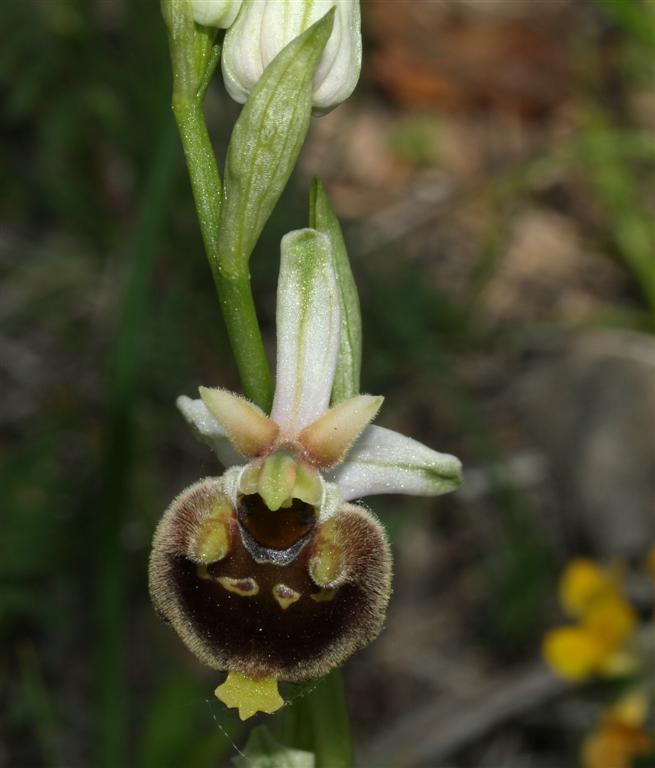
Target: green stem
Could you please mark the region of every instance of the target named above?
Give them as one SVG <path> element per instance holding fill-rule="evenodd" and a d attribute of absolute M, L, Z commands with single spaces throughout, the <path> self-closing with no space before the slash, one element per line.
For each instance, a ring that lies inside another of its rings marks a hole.
<path fill-rule="evenodd" d="M 228 334 L 246 396 L 266 411 L 270 410 L 273 391 L 272 381 L 257 318 L 250 282 L 250 276 L 247 264 L 237 264 L 228 272 L 222 267 L 219 243 L 220 217 L 222 205 L 222 186 L 213 150 L 207 130 L 200 97 L 186 98 L 174 96 L 173 109 L 176 118 L 183 147 L 204 244 L 226 325 Z"/>
<path fill-rule="evenodd" d="M 312 752 L 315 758 L 315 768 L 352 768 L 354 763 L 348 711 L 344 693 L 343 682 L 341 670 L 335 669 L 326 676 L 294 705 L 285 707 L 272 725 L 272 729 L 277 739 L 287 746 Z"/>
<path fill-rule="evenodd" d="M 316 768 L 353 768 L 353 759 L 349 717 L 345 697 L 341 670 L 336 669 L 324 678 L 316 690 L 309 694 L 304 704 L 307 719 L 311 722 L 313 748 L 316 758 Z"/>

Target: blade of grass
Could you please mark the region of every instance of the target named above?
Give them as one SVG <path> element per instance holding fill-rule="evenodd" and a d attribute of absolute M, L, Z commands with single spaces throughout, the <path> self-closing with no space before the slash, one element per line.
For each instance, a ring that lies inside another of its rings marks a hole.
<path fill-rule="evenodd" d="M 126 566 L 121 534 L 129 506 L 130 484 L 134 453 L 134 411 L 142 362 L 142 345 L 149 316 L 149 287 L 152 273 L 166 230 L 166 221 L 178 168 L 177 136 L 174 124 L 167 113 L 161 117 L 162 129 L 143 191 L 140 215 L 128 252 L 131 265 L 120 315 L 120 323 L 110 363 L 108 402 L 108 430 L 104 461 L 102 502 L 98 511 L 98 568 L 96 590 L 96 677 L 98 704 L 97 765 L 101 768 L 112 768 L 129 764 L 126 758 L 127 684 L 125 673 L 126 587 Z"/>
<path fill-rule="evenodd" d="M 27 641 L 17 651 L 21 682 L 31 710 L 35 733 L 43 759 L 43 765 L 54 767 L 62 763 L 57 747 L 58 718 L 54 703 L 49 694 L 44 681 L 38 657 L 34 646 Z"/>

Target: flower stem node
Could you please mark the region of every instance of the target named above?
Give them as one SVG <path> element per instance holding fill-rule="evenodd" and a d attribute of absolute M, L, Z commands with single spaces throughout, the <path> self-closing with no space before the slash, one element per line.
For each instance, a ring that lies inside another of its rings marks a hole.
<path fill-rule="evenodd" d="M 238 709 L 240 720 L 247 720 L 258 712 L 272 714 L 278 710 L 285 704 L 279 693 L 277 679 L 270 677 L 257 680 L 253 680 L 231 671 L 228 675 L 226 681 L 215 689 L 215 696 L 228 707 Z"/>

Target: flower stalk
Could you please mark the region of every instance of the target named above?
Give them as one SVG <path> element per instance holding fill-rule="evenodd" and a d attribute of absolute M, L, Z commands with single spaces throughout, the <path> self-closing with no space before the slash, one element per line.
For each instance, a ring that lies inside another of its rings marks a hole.
<path fill-rule="evenodd" d="M 222 257 L 220 220 L 223 198 L 220 177 L 208 134 L 201 100 L 198 96 L 191 99 L 177 97 L 174 101 L 174 112 L 183 146 L 203 241 L 223 314 L 230 342 L 245 391 L 251 399 L 263 408 L 270 407 L 272 395 L 272 382 L 255 308 L 247 262 L 236 260 L 231 263 L 229 270 L 225 268 Z"/>
<path fill-rule="evenodd" d="M 216 31 L 195 23 L 185 2 L 167 1 L 164 5 L 164 14 L 169 30 L 169 42 L 173 72 L 173 88 L 172 105 L 183 149 L 204 246 L 226 325 L 228 335 L 245 391 L 252 400 L 264 408 L 269 408 L 272 396 L 272 382 L 253 299 L 247 260 L 232 261 L 227 269 L 222 256 L 225 252 L 221 240 L 221 212 L 223 205 L 223 189 L 217 162 L 208 132 L 203 106 L 207 87 L 220 59 L 221 48 Z"/>

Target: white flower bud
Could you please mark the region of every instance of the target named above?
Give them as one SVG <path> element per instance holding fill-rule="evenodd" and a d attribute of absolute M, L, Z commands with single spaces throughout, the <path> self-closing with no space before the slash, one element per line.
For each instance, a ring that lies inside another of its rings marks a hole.
<path fill-rule="evenodd" d="M 347 98 L 353 91 L 359 78 L 362 53 L 359 0 L 244 0 L 244 6 L 236 22 L 226 35 L 222 59 L 222 69 L 227 90 L 237 102 L 244 103 L 265 69 L 283 48 L 322 17 L 335 5 L 336 11 L 332 32 L 319 63 L 314 82 L 313 107 L 320 112 L 329 111 Z"/>
<path fill-rule="evenodd" d="M 192 0 L 193 20 L 199 24 L 207 26 L 215 26 L 221 28 L 228 28 L 232 26 L 238 14 L 243 0 Z"/>

